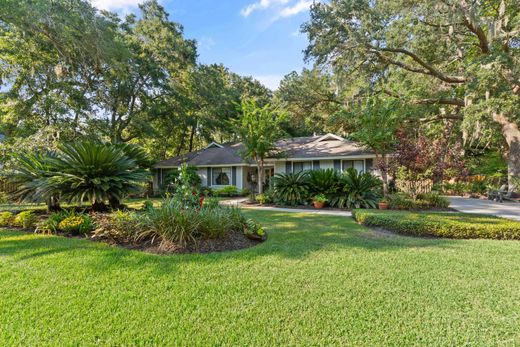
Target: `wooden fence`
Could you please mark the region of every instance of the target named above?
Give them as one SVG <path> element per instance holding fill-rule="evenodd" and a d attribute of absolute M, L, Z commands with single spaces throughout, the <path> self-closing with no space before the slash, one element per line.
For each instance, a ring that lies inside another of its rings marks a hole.
<path fill-rule="evenodd" d="M 432 191 L 433 185 L 433 181 L 430 180 L 414 181 L 396 180 L 396 186 L 399 191 L 413 195 L 429 193 Z"/>

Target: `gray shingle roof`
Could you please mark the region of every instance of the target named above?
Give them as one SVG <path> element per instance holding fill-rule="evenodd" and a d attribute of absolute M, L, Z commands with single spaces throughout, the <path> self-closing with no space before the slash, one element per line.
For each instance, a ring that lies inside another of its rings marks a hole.
<path fill-rule="evenodd" d="M 281 158 L 328 158 L 348 156 L 369 155 L 373 155 L 373 152 L 363 147 L 357 143 L 328 134 L 323 136 L 300 137 L 280 140 L 276 142 L 276 147 Z M 229 165 L 252 164 L 252 161 L 244 160 L 241 156 L 241 151 L 244 146 L 240 143 L 231 143 L 220 145 L 223 147 L 212 146 L 208 148 L 175 157 L 154 164 L 156 168 L 165 167 L 177 167 L 184 163 L 194 166 Z"/>
<path fill-rule="evenodd" d="M 232 143 L 228 144 L 223 144 L 221 148 L 214 146 L 172 158 L 159 162 L 154 165 L 156 167 L 177 167 L 184 163 L 194 166 L 223 165 L 230 165 L 249 164 L 253 162 L 244 160 L 241 156 L 241 151 L 244 146 L 240 143 Z"/>
<path fill-rule="evenodd" d="M 356 142 L 340 138 L 331 137 L 327 138 L 318 136 L 314 136 L 310 137 L 301 137 L 281 140 L 276 143 L 276 147 L 280 150 L 283 156 L 287 158 L 320 158 L 365 155 L 373 155 L 373 152 L 367 149 Z"/>

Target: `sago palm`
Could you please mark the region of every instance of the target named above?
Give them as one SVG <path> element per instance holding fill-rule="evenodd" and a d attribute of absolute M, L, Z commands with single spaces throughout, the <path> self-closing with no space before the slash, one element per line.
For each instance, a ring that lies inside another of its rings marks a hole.
<path fill-rule="evenodd" d="M 91 142 L 82 142 L 75 144 L 61 146 L 59 155 L 49 159 L 55 174 L 43 180 L 44 186 L 40 189 L 44 192 L 59 191 L 63 200 L 74 202 L 90 201 L 95 209 L 101 207 L 105 201 L 109 201 L 111 206 L 117 206 L 125 195 L 139 190 L 140 184 L 148 179 L 149 175 L 147 171 L 138 166 L 135 160 L 127 156 L 122 148 L 106 144 Z"/>

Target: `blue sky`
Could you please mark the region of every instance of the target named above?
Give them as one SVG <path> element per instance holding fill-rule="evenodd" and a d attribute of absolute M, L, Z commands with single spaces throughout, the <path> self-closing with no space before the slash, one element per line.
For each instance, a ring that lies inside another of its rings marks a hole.
<path fill-rule="evenodd" d="M 308 19 L 311 0 L 159 0 L 170 14 L 170 19 L 184 25 L 185 37 L 198 40 L 199 61 L 203 63 L 222 63 L 236 73 L 253 76 L 272 89 L 276 88 L 281 78 L 293 70 L 300 71 L 304 65 L 302 52 L 308 43 L 306 37 L 299 32 L 300 26 Z M 135 11 L 140 0 L 93 0 L 93 4 L 98 7 L 122 13 Z"/>

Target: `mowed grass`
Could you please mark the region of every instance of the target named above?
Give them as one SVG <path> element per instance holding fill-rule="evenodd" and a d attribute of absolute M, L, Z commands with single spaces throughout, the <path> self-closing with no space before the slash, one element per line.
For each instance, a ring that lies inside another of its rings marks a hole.
<path fill-rule="evenodd" d="M 266 225 L 270 233 L 268 241 L 252 249 L 218 254 L 160 256 L 121 249 L 83 240 L 0 231 L 0 345 L 164 345 L 195 346 L 219 345 L 252 346 L 332 346 L 430 345 L 435 346 L 463 346 L 520 345 L 520 241 L 425 239 L 378 233 L 356 224 L 350 218 L 264 211 L 246 211 L 248 215 Z"/>

